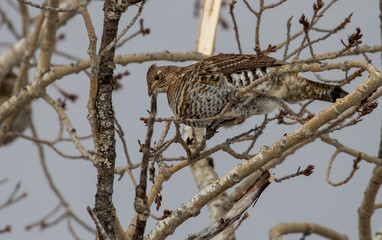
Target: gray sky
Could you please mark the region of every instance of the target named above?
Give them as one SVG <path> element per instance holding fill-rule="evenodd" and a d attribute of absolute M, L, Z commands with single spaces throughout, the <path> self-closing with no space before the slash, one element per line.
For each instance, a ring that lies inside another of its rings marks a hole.
<path fill-rule="evenodd" d="M 325 174 L 328 162 L 335 149 L 318 140 L 301 149 L 272 171 L 279 177 L 289 174 L 310 164 L 315 165 L 315 173 L 309 177 L 300 177 L 278 184 L 273 182 L 263 194 L 255 207 L 248 210 L 250 216 L 236 232 L 237 239 L 268 239 L 268 229 L 280 222 L 313 222 L 329 227 L 346 234 L 352 239 L 357 239 L 357 209 L 361 203 L 365 187 L 369 180 L 373 166 L 365 162 L 360 162 L 360 168 L 348 184 L 335 188 L 326 183 Z M 2 234 L 0 239 L 71 239 L 65 221 L 43 231 L 34 228 L 29 232 L 24 230 L 25 226 L 39 219 L 53 209 L 58 202 L 56 196 L 52 193 L 42 172 L 36 146 L 25 140 L 19 140 L 8 146 L 0 148 L 0 179 L 9 178 L 9 183 L 1 185 L 0 204 L 6 199 L 17 182 L 21 182 L 21 190 L 28 192 L 28 198 L 0 212 L 0 228 L 8 224 L 12 225 L 12 234 Z M 143 11 L 144 26 L 151 29 L 150 35 L 136 37 L 117 50 L 117 54 L 155 52 L 166 50 L 173 52 L 194 51 L 198 34 L 199 18 L 193 17 L 193 1 L 164 0 L 160 1 L 148 1 Z M 152 62 L 140 64 L 131 64 L 125 67 L 118 66 L 116 72 L 131 71 L 130 75 L 122 79 L 123 88 L 114 94 L 114 104 L 117 118 L 124 129 L 131 159 L 134 163 L 141 160 L 137 139 L 144 140 L 146 129 L 139 117 L 146 116 L 150 104 L 145 79 L 147 68 Z M 86 210 L 86 205 L 94 206 L 96 175 L 95 168 L 88 161 L 63 159 L 50 149 L 45 147 L 47 163 L 55 182 L 74 211 L 89 224 L 93 224 Z M 352 22 L 343 30 L 315 48 L 317 54 L 342 49 L 341 38 L 345 41 L 358 25 L 362 29 L 364 45 L 380 45 L 378 2 L 372 1 L 342 0 L 335 4 L 325 15 L 318 26 L 327 29 L 336 26 L 353 11 Z M 261 28 L 261 45 L 263 49 L 269 44 L 275 45 L 285 39 L 287 19 L 293 15 L 292 32 L 301 28 L 297 21 L 303 12 L 310 20 L 313 1 L 291 0 L 278 8 L 265 13 Z M 379 107 L 357 125 L 331 135 L 345 145 L 375 156 L 378 150 L 381 113 Z M 84 73 L 65 77 L 57 83 L 64 89 L 80 96 L 76 104 L 68 103 L 67 113 L 80 136 L 90 134 L 86 108 L 89 80 Z M 162 209 L 158 212 L 152 207 L 152 213 L 161 217 L 163 209 L 174 210 L 198 192 L 188 169 L 183 169 L 164 184 Z M 57 33 L 65 33 L 65 39 L 57 43 L 57 49 L 81 58 L 88 58 L 86 53 L 88 42 L 81 16 L 77 16 Z M 126 174 L 123 179 L 115 182 L 114 201 L 122 226 L 127 227 L 134 213 L 133 202 L 135 194 L 130 180 Z M 34 100 L 33 105 L 33 115 L 40 137 L 44 139 L 55 139 L 58 129 L 57 117 L 53 109 L 42 100 Z M 238 1 L 235 10 L 243 52 L 253 54 L 255 20 L 242 1 Z M 229 24 L 229 30 L 218 29 L 216 40 L 215 53 L 238 52 L 227 7 L 222 9 L 222 16 Z M 184 239 L 188 234 L 198 231 L 209 223 L 207 209 L 203 208 L 200 216 L 190 219 L 175 231 L 168 239 Z M 264 145 L 270 145 L 285 133 L 295 130 L 298 126 L 277 125 L 272 122 L 254 148 L 256 152 Z M 209 147 L 262 122 L 263 116 L 249 118 L 243 125 L 220 131 L 216 138 L 207 143 Z M 341 153 L 333 166 L 332 179 L 338 181 L 346 178 L 352 167 L 353 159 Z M 241 162 L 224 153 L 213 154 L 216 171 L 222 176 Z M 102 1 L 90 3 L 89 9 L 100 41 L 102 25 Z M 166 96 L 161 95 L 158 104 L 158 117 L 166 117 L 172 115 L 168 106 Z M 135 14 L 137 9 L 133 7 L 124 16 L 119 27 L 124 28 Z M 379 210 L 372 217 L 373 234 L 382 223 L 382 216 Z M 6 33 L 3 25 L 0 29 L 0 42 L 14 42 L 14 38 Z M 67 154 L 78 155 L 71 143 L 58 145 Z M 317 102 L 309 109 L 316 113 L 330 106 L 328 103 Z M 122 149 L 118 140 L 117 166 L 126 164 Z M 94 239 L 86 231 L 74 224 L 78 235 L 84 239 Z M 366 79 L 365 75 L 344 88 L 349 92 Z M 380 54 L 369 55 L 377 69 L 381 68 Z M 178 147 L 171 147 L 167 156 L 178 156 L 183 154 Z M 331 73 L 323 76 L 333 79 L 344 78 L 344 73 Z M 158 140 L 163 126 L 158 124 L 155 129 L 153 140 Z M 52 61 L 57 64 L 71 63 L 66 59 L 55 56 Z M 53 98 L 61 97 L 53 87 L 49 87 L 48 92 Z M 146 234 L 154 227 L 155 221 L 149 218 Z M 190 63 L 172 63 L 161 61 L 157 65 L 174 64 L 184 65 Z M 128 36 L 139 29 L 139 24 L 135 24 Z M 271 55 L 279 59 L 282 55 L 282 50 Z M 84 146 L 92 150 L 92 142 L 86 141 Z M 0 2 L 0 8 L 10 7 L 4 2 Z M 309 57 L 309 51 L 305 50 L 301 57 Z M 257 1 L 250 1 L 253 7 L 257 8 Z M 308 239 L 320 239 L 314 235 Z M 29 73 L 32 80 L 34 71 Z M 382 200 L 379 193 L 378 203 Z M 19 31 L 21 26 L 15 25 Z M 294 235 L 292 239 L 300 238 Z M 29 129 L 25 134 L 30 135 Z"/>

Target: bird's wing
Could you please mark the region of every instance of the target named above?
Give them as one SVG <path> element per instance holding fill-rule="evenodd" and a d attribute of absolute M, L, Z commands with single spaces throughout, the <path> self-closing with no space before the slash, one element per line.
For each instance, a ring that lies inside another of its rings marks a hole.
<path fill-rule="evenodd" d="M 203 60 L 193 66 L 195 77 L 198 81 L 198 82 L 209 85 L 220 86 L 222 77 L 230 77 L 228 75 L 247 70 L 255 70 L 259 68 L 276 66 L 280 66 L 286 63 L 268 56 L 262 55 L 231 54 L 219 54 Z"/>
<path fill-rule="evenodd" d="M 280 66 L 286 63 L 280 61 L 268 56 L 262 55 L 263 56 L 257 55 L 235 54 L 219 54 L 206 59 L 198 63 L 199 71 L 200 75 L 210 75 L 215 73 L 225 75 L 248 69 L 254 69 L 264 67 Z"/>

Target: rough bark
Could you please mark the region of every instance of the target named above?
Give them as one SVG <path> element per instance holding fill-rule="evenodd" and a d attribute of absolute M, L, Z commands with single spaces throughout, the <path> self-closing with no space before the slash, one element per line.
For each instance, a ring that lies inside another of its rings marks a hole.
<path fill-rule="evenodd" d="M 94 138 L 97 156 L 95 163 L 98 172 L 97 181 L 97 192 L 95 198 L 95 204 L 94 211 L 109 238 L 115 240 L 113 206 L 112 201 L 114 174 L 116 153 L 115 148 L 114 109 L 113 111 L 112 95 L 114 88 L 114 84 L 113 75 L 115 67 L 114 58 L 115 48 L 113 47 L 106 51 L 107 46 L 116 38 L 118 30 L 118 25 L 120 18 L 122 12 L 118 10 L 117 3 L 112 0 L 106 0 L 104 3 L 104 20 L 103 31 L 101 40 L 100 55 L 100 62 L 97 85 L 97 94 L 95 103 L 96 115 L 96 121 L 98 133 Z M 100 239 L 103 238 L 99 233 Z"/>

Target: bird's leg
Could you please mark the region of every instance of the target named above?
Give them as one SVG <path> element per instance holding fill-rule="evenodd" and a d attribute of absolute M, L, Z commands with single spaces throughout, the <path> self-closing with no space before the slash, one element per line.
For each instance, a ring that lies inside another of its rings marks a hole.
<path fill-rule="evenodd" d="M 233 105 L 243 102 L 243 100 L 240 92 L 239 92 L 235 90 L 229 94 L 228 97 L 228 101 Z"/>
<path fill-rule="evenodd" d="M 229 128 L 240 124 L 244 122 L 245 121 L 245 117 L 243 116 L 239 117 L 237 117 L 229 120 L 225 120 L 225 121 L 219 123 L 218 126 L 218 127 L 222 127 Z"/>
<path fill-rule="evenodd" d="M 217 132 L 217 129 L 219 128 L 215 128 L 211 127 L 212 125 L 206 128 L 206 132 L 205 136 L 206 140 L 208 140 L 212 138 Z"/>

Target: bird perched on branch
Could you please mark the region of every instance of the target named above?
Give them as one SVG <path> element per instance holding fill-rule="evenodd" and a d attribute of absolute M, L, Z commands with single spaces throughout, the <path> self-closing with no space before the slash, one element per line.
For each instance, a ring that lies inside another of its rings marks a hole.
<path fill-rule="evenodd" d="M 330 102 L 334 102 L 338 98 L 345 97 L 348 93 L 338 86 L 315 82 L 302 77 L 295 73 L 287 73 L 283 75 L 269 74 L 263 78 L 272 69 L 277 70 L 286 63 L 264 55 L 226 54 L 221 54 L 204 59 L 197 63 L 185 67 L 171 66 L 160 66 L 152 65 L 147 72 L 148 94 L 166 92 L 169 104 L 176 117 L 183 120 L 186 125 L 203 128 L 224 126 L 228 127 L 242 123 L 246 118 L 256 115 L 270 113 L 282 102 L 293 103 L 304 100 L 313 99 Z M 245 93 L 237 90 L 250 86 Z"/>

